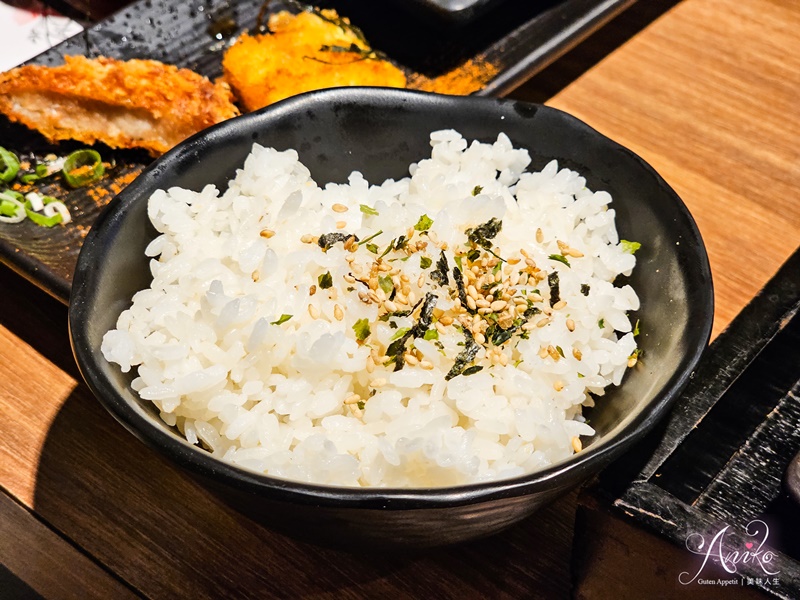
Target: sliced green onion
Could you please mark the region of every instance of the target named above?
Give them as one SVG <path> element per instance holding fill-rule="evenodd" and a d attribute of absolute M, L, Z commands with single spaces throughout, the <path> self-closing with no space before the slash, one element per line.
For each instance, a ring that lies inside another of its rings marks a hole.
<path fill-rule="evenodd" d="M 13 181 L 20 169 L 20 165 L 18 157 L 13 153 L 4 148 L 0 147 L 0 174 L 0 181 L 7 183 Z"/>
<path fill-rule="evenodd" d="M 45 196 L 44 199 L 45 206 L 43 211 L 46 216 L 51 217 L 56 215 L 60 215 L 62 219 L 62 224 L 68 224 L 71 220 L 71 214 L 64 203 L 52 197 Z"/>
<path fill-rule="evenodd" d="M 26 173 L 19 177 L 20 181 L 24 184 L 28 184 L 33 183 L 37 181 L 42 178 L 40 176 L 34 173 Z"/>
<path fill-rule="evenodd" d="M 65 180 L 71 187 L 75 188 L 85 186 L 100 179 L 103 175 L 105 170 L 103 164 L 100 154 L 94 150 L 90 149 L 82 149 L 74 152 L 67 156 L 62 170 Z"/>
<path fill-rule="evenodd" d="M 46 205 L 44 198 L 35 193 L 31 193 L 26 196 L 24 207 L 24 211 L 29 219 L 38 226 L 51 227 L 66 221 L 60 211 L 52 207 L 56 204 L 63 204 L 50 197 L 49 201 Z M 41 206 L 46 210 L 44 215 L 34 209 Z"/>
<path fill-rule="evenodd" d="M 23 202 L 22 202 L 9 192 L 2 192 L 0 195 L 0 222 L 7 223 L 18 223 L 22 221 L 26 218 L 26 213 Z"/>

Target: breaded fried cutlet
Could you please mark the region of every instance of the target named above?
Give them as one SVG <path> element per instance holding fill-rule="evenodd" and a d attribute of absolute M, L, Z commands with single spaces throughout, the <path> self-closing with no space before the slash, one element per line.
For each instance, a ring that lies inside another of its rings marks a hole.
<path fill-rule="evenodd" d="M 268 27 L 271 33 L 253 36 L 243 34 L 225 54 L 222 63 L 225 80 L 230 84 L 243 110 L 252 111 L 296 94 L 317 89 L 344 86 L 372 86 L 405 87 L 406 79 L 402 71 L 373 52 L 359 32 L 333 10 L 323 10 L 315 12 L 305 11 L 295 15 L 285 11 L 270 16 Z"/>
<path fill-rule="evenodd" d="M 109 58 L 90 59 L 80 56 L 66 56 L 64 65 L 52 67 L 28 65 L 0 74 L 0 111 L 11 119 L 39 131 L 51 141 L 71 139 L 91 144 L 99 140 L 114 148 L 145 148 L 155 157 L 196 132 L 239 114 L 228 86 L 223 83 L 214 83 L 192 71 L 150 60 L 121 61 Z"/>

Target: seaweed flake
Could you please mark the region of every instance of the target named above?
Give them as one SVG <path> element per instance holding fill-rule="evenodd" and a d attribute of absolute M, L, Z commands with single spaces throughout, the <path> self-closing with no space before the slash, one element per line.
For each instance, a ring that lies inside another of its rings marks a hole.
<path fill-rule="evenodd" d="M 350 237 L 353 237 L 355 242 L 359 242 L 359 238 L 353 234 L 334 232 L 321 235 L 318 240 L 318 244 L 322 249 L 326 251 L 331 248 L 335 244 L 339 242 L 345 243 Z"/>
<path fill-rule="evenodd" d="M 558 272 L 554 271 L 549 273 L 547 278 L 550 289 L 550 306 L 552 307 L 560 301 L 559 277 Z"/>
<path fill-rule="evenodd" d="M 453 270 L 453 275 L 456 285 L 461 306 L 469 310 L 467 300 L 467 296 L 462 274 L 460 270 L 454 267 Z"/>
<path fill-rule="evenodd" d="M 587 284 L 581 284 L 580 291 L 584 296 L 588 296 L 590 292 L 590 286 Z"/>
<path fill-rule="evenodd" d="M 432 322 L 432 317 L 435 306 L 438 299 L 436 295 L 429 292 L 425 296 L 418 321 L 400 337 L 394 340 L 387 348 L 386 355 L 394 359 L 394 371 L 399 371 L 404 367 L 405 361 L 404 356 L 406 344 L 411 337 L 416 338 L 423 337 L 430 326 Z M 416 309 L 417 304 L 412 311 Z"/>
<path fill-rule="evenodd" d="M 437 261 L 435 270 L 431 272 L 430 277 L 434 282 L 443 287 L 447 286 L 449 282 L 448 273 L 448 262 L 444 251 L 441 251 L 440 257 Z"/>
<path fill-rule="evenodd" d="M 496 237 L 502 227 L 502 221 L 493 216 L 489 221 L 474 228 L 470 228 L 465 231 L 469 241 L 475 244 L 487 249 L 492 247 L 492 243 L 490 240 Z"/>
<path fill-rule="evenodd" d="M 471 332 L 467 329 L 463 329 L 465 340 L 465 345 L 464 350 L 458 354 L 452 367 L 445 377 L 447 381 L 463 373 L 467 367 L 475 358 L 480 348 L 480 346 L 475 342 Z"/>

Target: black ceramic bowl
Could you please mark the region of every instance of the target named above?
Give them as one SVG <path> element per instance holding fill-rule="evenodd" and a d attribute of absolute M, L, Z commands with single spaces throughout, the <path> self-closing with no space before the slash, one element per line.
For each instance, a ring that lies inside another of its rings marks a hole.
<path fill-rule="evenodd" d="M 665 413 L 689 377 L 709 339 L 713 312 L 712 282 L 704 245 L 690 213 L 672 189 L 640 158 L 569 115 L 554 109 L 507 100 L 446 96 L 372 88 L 346 88 L 308 93 L 198 133 L 159 159 L 110 204 L 85 240 L 74 277 L 69 317 L 73 350 L 86 381 L 105 407 L 132 433 L 185 469 L 234 506 L 258 520 L 298 536 L 322 542 L 349 543 L 361 541 L 407 545 L 439 545 L 491 534 L 516 522 L 600 470 L 644 435 Z M 130 387 L 131 377 L 105 361 L 100 352 L 101 339 L 136 292 L 150 284 L 145 248 L 154 235 L 146 215 L 147 199 L 155 189 L 177 186 L 199 190 L 209 182 L 223 188 L 244 160 L 254 142 L 280 149 L 295 148 L 318 182 L 342 182 L 356 168 L 372 182 L 405 176 L 408 165 L 430 154 L 429 132 L 454 127 L 468 139 L 493 140 L 504 131 L 516 146 L 530 149 L 534 168 L 541 168 L 552 158 L 584 175 L 590 188 L 610 191 L 621 237 L 643 243 L 630 281 L 642 299 L 637 316 L 644 325 L 639 341 L 645 359 L 591 411 L 591 422 L 597 433 L 580 453 L 547 469 L 515 479 L 445 489 L 356 489 L 309 485 L 262 476 L 221 462 L 188 442 L 161 421 L 149 403 L 141 401 Z"/>

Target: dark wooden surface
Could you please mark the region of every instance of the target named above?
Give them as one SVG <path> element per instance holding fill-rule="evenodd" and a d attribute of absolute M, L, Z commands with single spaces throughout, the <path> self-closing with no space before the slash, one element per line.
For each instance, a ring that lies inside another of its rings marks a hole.
<path fill-rule="evenodd" d="M 108 577 L 82 577 L 84 597 L 109 597 L 111 586 L 150 598 L 320 597 L 325 598 L 395 597 L 406 598 L 453 597 L 564 598 L 571 592 L 569 572 L 576 499 L 572 494 L 497 537 L 457 547 L 404 556 L 363 555 L 337 552 L 296 542 L 257 526 L 219 503 L 127 433 L 102 410 L 79 378 L 69 348 L 64 307 L 4 267 L 0 275 L 0 493 L 15 510 L 2 517 L 9 527 L 46 533 L 52 542 L 32 552 L 74 574 L 86 569 Z M 798 175 L 796 90 L 800 79 L 796 3 L 775 1 L 655 0 L 640 3 L 513 94 L 516 98 L 540 100 L 573 113 L 644 157 L 675 187 L 696 218 L 709 250 L 716 289 L 715 334 L 720 332 L 776 271 L 800 241 L 800 204 L 795 200 Z M 10 570 L 15 555 L 23 555 L 24 538 L 0 545 L 0 561 L 22 584 L 41 594 L 59 598 L 47 584 L 56 569 Z M 615 576 L 609 564 L 599 566 L 599 575 Z"/>

